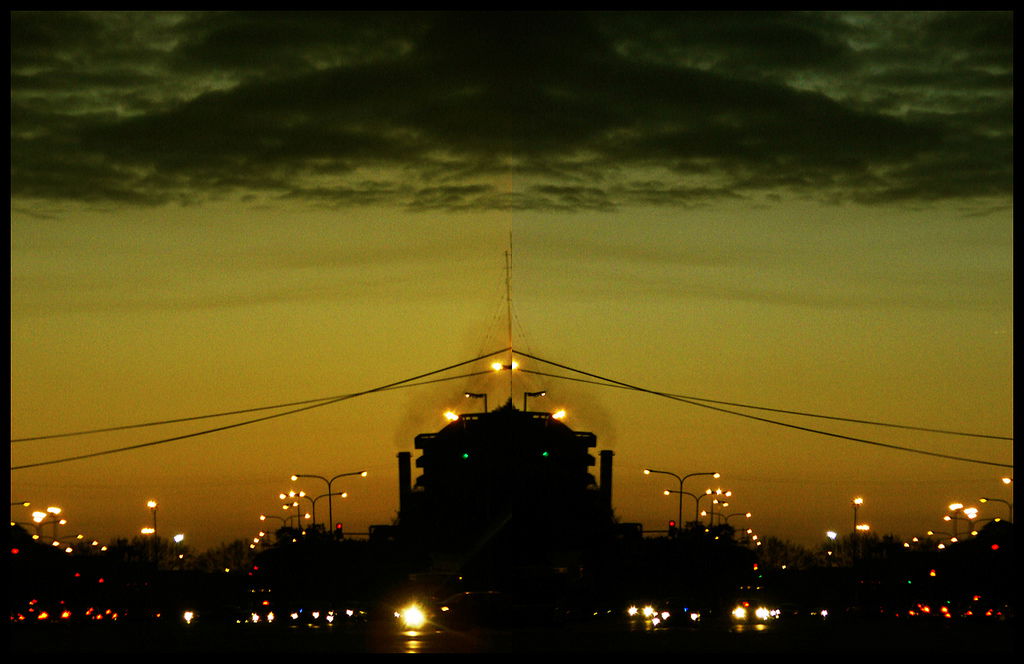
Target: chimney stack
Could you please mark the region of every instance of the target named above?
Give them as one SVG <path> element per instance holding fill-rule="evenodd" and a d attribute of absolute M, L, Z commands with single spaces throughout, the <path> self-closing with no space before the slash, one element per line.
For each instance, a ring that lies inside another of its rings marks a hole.
<path fill-rule="evenodd" d="M 408 505 L 407 500 L 411 490 L 411 452 L 400 452 L 397 454 L 399 462 L 398 472 L 399 476 L 399 516 Z"/>
<path fill-rule="evenodd" d="M 612 458 L 614 455 L 613 451 L 603 449 L 600 453 L 600 482 L 599 489 L 604 503 L 608 510 L 612 510 Z"/>

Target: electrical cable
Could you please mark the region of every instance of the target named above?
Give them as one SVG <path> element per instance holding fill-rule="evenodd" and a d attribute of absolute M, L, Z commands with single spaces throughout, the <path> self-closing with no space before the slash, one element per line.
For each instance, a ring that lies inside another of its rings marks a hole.
<path fill-rule="evenodd" d="M 118 431 L 137 428 L 141 428 L 228 416 L 322 402 L 335 402 L 364 394 L 362 393 L 352 393 L 350 394 L 310 399 L 280 404 L 271 405 L 200 415 L 102 428 L 11 439 L 10 443 L 34 441 Z M 491 373 L 491 371 L 481 371 L 411 384 L 396 385 L 380 389 L 376 391 L 416 386 Z"/>
<path fill-rule="evenodd" d="M 1012 468 L 1013 464 L 1007 464 L 933 452 L 845 435 L 773 420 L 745 413 L 734 411 L 662 392 L 640 387 L 577 369 L 522 352 L 518 352 L 521 356 L 600 380 L 613 385 L 686 403 L 696 406 L 763 422 L 827 436 L 885 448 L 960 461 L 1008 468 Z"/>
<path fill-rule="evenodd" d="M 291 410 L 205 430 L 138 444 L 41 462 L 12 466 L 11 471 L 42 466 L 51 465 L 149 447 L 240 427 L 305 411 L 361 396 L 394 388 L 440 373 L 505 352 L 508 349 L 502 349 L 460 363 L 374 388 L 307 405 Z M 479 372 L 473 375 L 488 372 Z"/>
<path fill-rule="evenodd" d="M 1014 441 L 1014 437 L 929 428 L 918 426 L 819 414 L 801 411 L 797 411 L 698 397 L 668 393 L 657 393 L 663 396 L 684 400 L 690 400 L 794 415 L 886 427 L 920 431 L 924 432 L 999 440 Z M 573 381 L 608 387 L 615 387 L 625 389 L 636 389 L 624 385 L 594 380 L 590 380 L 520 368 L 522 372 L 548 377 Z M 518 351 L 520 355 L 527 356 L 524 352 Z"/>

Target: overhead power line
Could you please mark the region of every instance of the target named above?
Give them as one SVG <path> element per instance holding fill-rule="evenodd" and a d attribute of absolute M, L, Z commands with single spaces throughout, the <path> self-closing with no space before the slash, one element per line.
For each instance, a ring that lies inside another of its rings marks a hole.
<path fill-rule="evenodd" d="M 667 398 L 696 406 L 771 424 L 865 444 L 902 451 L 960 461 L 1001 467 L 1012 468 L 1013 465 L 934 452 L 830 432 L 765 418 L 712 405 L 683 397 L 638 386 L 608 378 L 522 352 L 517 352 L 521 356 L 605 382 L 607 384 Z"/>
<path fill-rule="evenodd" d="M 657 393 L 658 395 L 683 400 L 688 400 L 795 415 L 807 417 L 847 422 L 941 434 L 1009 441 L 1015 440 L 1012 436 L 1006 436 L 976 433 L 930 428 L 918 426 L 828 415 L 818 414 L 802 411 L 789 410 L 692 396 L 667 393 Z M 597 385 L 607 387 L 613 387 L 623 389 L 636 389 L 623 384 L 606 382 L 605 380 L 591 380 L 539 371 L 526 369 L 519 369 L 524 373 Z M 527 356 L 524 352 L 516 351 L 519 355 Z"/>
<path fill-rule="evenodd" d="M 290 410 L 227 425 L 133 445 L 111 449 L 11 467 L 11 471 L 56 464 L 107 455 L 159 445 L 236 428 L 317 408 L 360 396 L 392 389 L 481 360 L 509 350 L 502 349 L 497 351 L 439 369 L 381 386 L 325 400 L 319 400 L 314 403 Z M 449 380 L 490 372 L 482 371 L 442 380 Z M 419 384 L 439 381 L 425 381 Z"/>
<path fill-rule="evenodd" d="M 363 393 L 351 393 L 303 400 L 200 415 L 108 427 L 9 439 L 11 443 L 24 442 L 70 437 L 165 425 L 283 408 L 323 402 L 334 402 L 357 396 Z M 807 417 L 940 434 L 1008 441 L 1015 440 L 1012 436 L 994 435 L 941 429 L 821 414 L 726 401 L 681 394 L 662 393 L 667 397 Z M 527 369 L 521 369 L 523 373 L 623 389 L 635 389 L 623 384 L 611 383 L 604 379 L 590 380 Z M 488 370 L 463 375 L 410 384 L 397 385 L 384 389 L 393 389 L 446 381 L 488 373 Z M 520 351 L 515 351 L 521 355 L 532 357 Z"/>
<path fill-rule="evenodd" d="M 485 374 L 493 372 L 485 370 L 456 376 L 417 382 L 399 384 L 364 392 L 352 393 L 256 407 L 214 413 L 101 428 L 10 439 L 11 443 L 35 441 L 95 434 L 180 423 L 283 408 L 308 404 L 319 404 L 326 405 L 376 391 L 382 391 L 422 385 L 453 380 Z"/>
<path fill-rule="evenodd" d="M 668 393 L 638 386 L 608 378 L 535 356 L 525 352 L 515 351 L 518 355 L 594 379 L 590 380 L 520 368 L 525 373 L 642 392 L 733 415 L 808 432 L 886 448 L 961 461 L 1012 468 L 1012 464 L 1006 464 L 939 453 L 835 433 L 756 416 L 719 407 L 723 405 L 809 417 L 944 434 L 1013 441 L 1012 437 L 972 433 L 826 415 Z M 421 379 L 506 352 L 514 352 L 510 346 L 437 370 L 371 389 L 348 394 L 209 414 L 96 429 L 13 439 L 12 443 L 132 429 L 299 406 L 295 409 L 227 425 L 139 444 L 42 462 L 13 466 L 12 470 L 49 465 L 132 450 L 186 439 L 282 417 L 372 393 L 475 376 L 491 372 L 483 371 L 429 380 Z"/>

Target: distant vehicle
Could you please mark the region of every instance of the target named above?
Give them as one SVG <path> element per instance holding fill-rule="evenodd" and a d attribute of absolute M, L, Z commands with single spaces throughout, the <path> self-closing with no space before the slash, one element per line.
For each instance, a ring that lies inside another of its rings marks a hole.
<path fill-rule="evenodd" d="M 779 618 L 780 612 L 779 608 L 769 607 L 764 604 L 753 601 L 745 600 L 740 600 L 732 610 L 731 615 L 734 623 L 741 624 L 766 624 Z"/>
<path fill-rule="evenodd" d="M 429 602 L 412 602 L 395 612 L 395 616 L 403 628 L 418 631 L 438 629 L 460 631 L 477 628 L 500 629 L 518 624 L 518 617 L 511 602 L 504 594 L 494 591 L 470 591 L 457 593 L 439 601 Z"/>

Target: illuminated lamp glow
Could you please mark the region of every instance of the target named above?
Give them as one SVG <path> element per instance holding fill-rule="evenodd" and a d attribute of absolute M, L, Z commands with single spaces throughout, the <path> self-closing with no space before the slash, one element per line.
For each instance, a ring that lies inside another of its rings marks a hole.
<path fill-rule="evenodd" d="M 422 609 L 416 605 L 411 605 L 400 611 L 400 618 L 402 622 L 407 628 L 415 630 L 424 626 L 427 620 L 426 615 Z"/>

